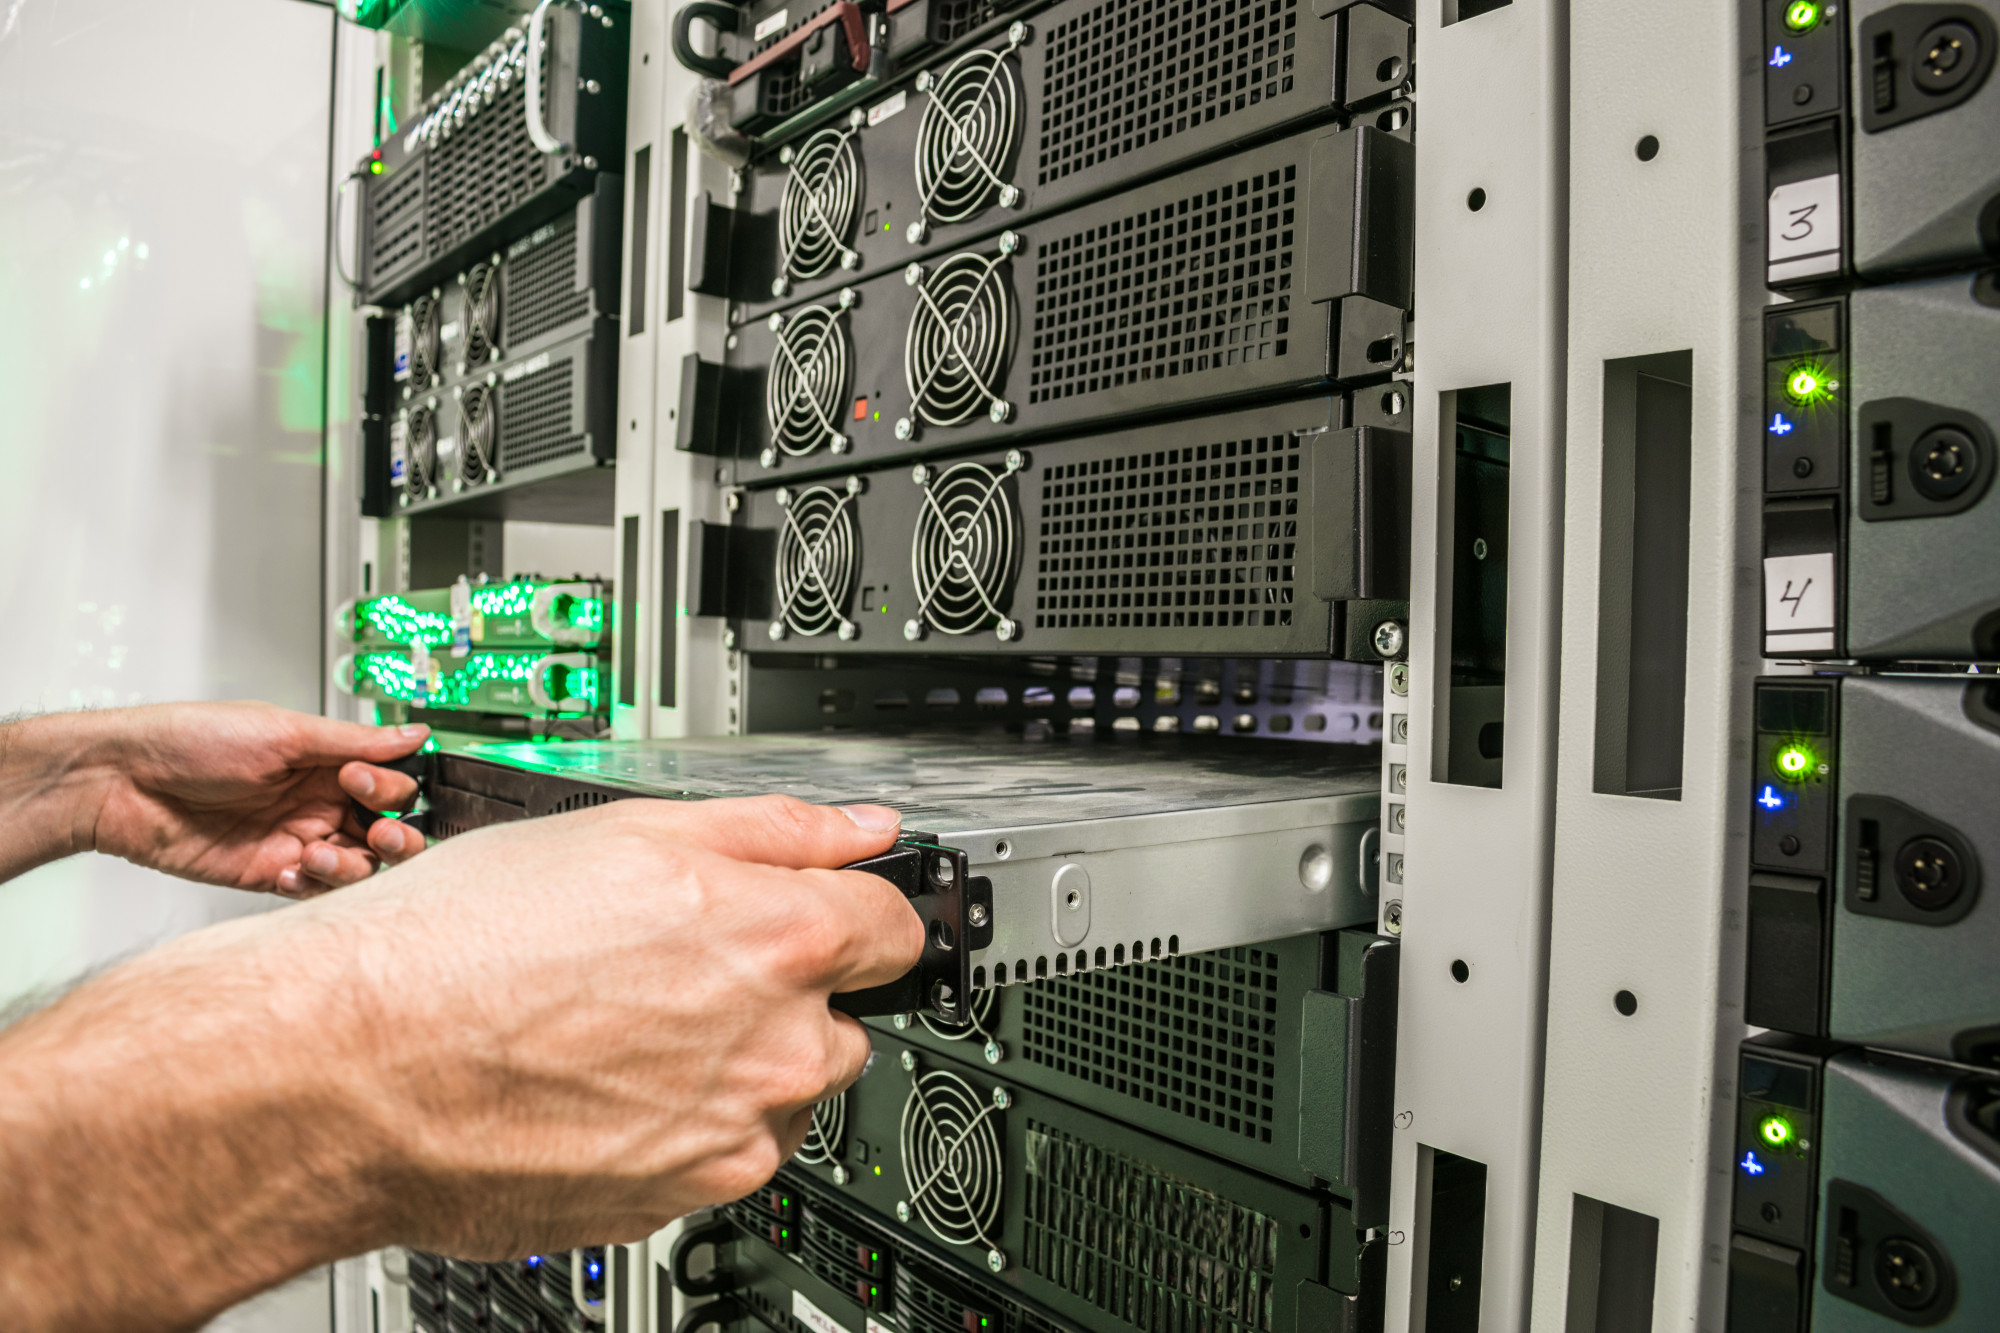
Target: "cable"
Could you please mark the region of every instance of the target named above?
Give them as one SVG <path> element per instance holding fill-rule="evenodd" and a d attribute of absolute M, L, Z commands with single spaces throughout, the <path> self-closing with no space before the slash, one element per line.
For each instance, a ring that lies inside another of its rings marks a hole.
<path fill-rule="evenodd" d="M 331 241 L 335 271 L 352 293 L 361 290 L 358 281 L 349 274 L 343 260 L 344 247 L 340 233 L 340 227 L 342 206 L 348 187 L 361 178 L 362 173 L 358 169 L 348 175 L 337 187 L 331 231 Z"/>

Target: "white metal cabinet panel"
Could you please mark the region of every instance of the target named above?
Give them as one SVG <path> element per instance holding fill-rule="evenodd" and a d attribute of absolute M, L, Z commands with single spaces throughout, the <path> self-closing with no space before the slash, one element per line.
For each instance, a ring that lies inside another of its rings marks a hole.
<path fill-rule="evenodd" d="M 1570 35 L 1569 388 L 1561 707 L 1534 1328 L 1579 1327 L 1566 1309 L 1576 1195 L 1658 1219 L 1651 1327 L 1659 1331 L 1719 1324 L 1726 1230 L 1729 1085 L 1740 1021 L 1740 938 L 1744 821 L 1731 799 L 1755 659 L 1755 566 L 1740 534 L 1755 535 L 1756 459 L 1740 451 L 1756 409 L 1738 394 L 1756 346 L 1756 229 L 1744 214 L 1744 54 L 1755 45 L 1756 10 L 1727 0 L 1692 0 L 1648 10 L 1642 24 L 1614 6 L 1577 6 Z M 1691 350 L 1686 682 L 1679 800 L 1600 793 L 1600 579 L 1624 586 L 1602 566 L 1606 528 L 1630 519 L 1605 512 L 1607 415 L 1606 361 Z M 1752 75 L 1747 106 L 1754 121 L 1760 93 Z M 1629 1017 L 1614 1001 L 1622 990 L 1637 1002 Z"/>
<path fill-rule="evenodd" d="M 1498 1333 L 1525 1326 L 1529 1304 L 1543 1024 L 1562 488 L 1566 5 L 1556 0 L 1518 1 L 1442 27 L 1439 3 L 1418 6 L 1418 110 L 1413 571 L 1408 823 L 1403 881 L 1398 1060 L 1387 1310 L 1389 1329 L 1423 1328 L 1428 1174 L 1420 1146 L 1469 1158 L 1487 1167 L 1478 1327 Z M 1504 785 L 1498 790 L 1444 783 L 1432 769 L 1440 679 L 1448 670 L 1449 473 L 1453 447 L 1440 395 L 1500 383 L 1512 384 Z M 1454 980 L 1453 962 L 1466 963 L 1466 981 Z"/>

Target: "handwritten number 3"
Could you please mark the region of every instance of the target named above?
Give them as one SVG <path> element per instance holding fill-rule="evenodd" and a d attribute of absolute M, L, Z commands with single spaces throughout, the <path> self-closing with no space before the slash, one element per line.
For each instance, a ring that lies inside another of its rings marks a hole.
<path fill-rule="evenodd" d="M 1791 221 L 1781 235 L 1787 241 L 1801 241 L 1811 236 L 1815 228 L 1810 220 L 1812 214 L 1817 211 L 1818 204 L 1809 204 L 1790 212 Z"/>

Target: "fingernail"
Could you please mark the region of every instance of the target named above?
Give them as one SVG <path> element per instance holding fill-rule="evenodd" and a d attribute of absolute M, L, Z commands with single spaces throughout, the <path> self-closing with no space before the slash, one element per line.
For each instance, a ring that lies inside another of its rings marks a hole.
<path fill-rule="evenodd" d="M 377 785 L 372 774 L 364 769 L 357 769 L 354 776 L 354 784 L 359 789 L 350 793 L 358 798 L 364 800 L 373 794 Z"/>
<path fill-rule="evenodd" d="M 384 852 L 399 853 L 403 850 L 407 835 L 404 826 L 395 820 L 383 820 L 379 825 L 382 831 L 378 838 Z"/>
<path fill-rule="evenodd" d="M 870 1053 L 861 1072 L 861 1076 L 865 1077 L 875 1064 L 878 1057 L 879 1053 L 871 1049 Z"/>
<path fill-rule="evenodd" d="M 338 866 L 338 858 L 332 849 L 320 845 L 308 851 L 303 858 L 303 865 L 306 871 L 318 877 L 323 877 L 335 871 Z"/>
<path fill-rule="evenodd" d="M 289 895 L 298 892 L 299 874 L 296 868 L 286 868 L 279 873 L 276 880 L 276 888 L 279 893 Z"/>
<path fill-rule="evenodd" d="M 900 826 L 901 818 L 900 813 L 892 808 L 876 805 L 856 805 L 839 807 L 858 827 L 871 833 L 892 832 Z"/>
<path fill-rule="evenodd" d="M 431 730 L 426 724 L 405 724 L 398 728 L 398 734 L 407 739 L 418 739 L 427 736 Z"/>

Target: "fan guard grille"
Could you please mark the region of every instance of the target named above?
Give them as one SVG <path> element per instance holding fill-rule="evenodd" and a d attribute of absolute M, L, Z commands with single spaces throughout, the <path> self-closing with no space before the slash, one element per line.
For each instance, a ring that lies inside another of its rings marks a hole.
<path fill-rule="evenodd" d="M 494 388 L 484 383 L 465 387 L 457 402 L 461 434 L 458 463 L 458 481 L 465 486 L 474 486 L 493 479 L 497 474 L 497 397 Z"/>
<path fill-rule="evenodd" d="M 915 1075 L 901 1120 L 901 1162 L 904 1178 L 911 1188 L 910 1208 L 938 1238 L 954 1245 L 979 1244 L 996 1251 L 1001 1219 L 1003 1175 L 1002 1146 L 997 1117 L 999 1101 L 980 1097 L 962 1077 L 941 1070 Z"/>
<path fill-rule="evenodd" d="M 992 627 L 1003 641 L 1012 639 L 1019 629 L 1002 608 L 1011 601 L 1018 546 L 1018 518 L 1008 481 L 1025 463 L 1019 452 L 1010 452 L 1007 463 L 999 470 L 974 462 L 957 463 L 936 474 L 921 465 L 912 474 L 925 493 L 912 544 L 912 577 L 918 597 L 919 619 L 906 626 L 906 637 L 918 638 L 927 627 L 956 637 Z"/>
<path fill-rule="evenodd" d="M 404 419 L 404 443 L 407 455 L 407 464 L 404 475 L 405 496 L 410 500 L 419 500 L 435 495 L 437 484 L 437 421 L 434 409 L 427 405 L 418 405 L 409 409 Z"/>
<path fill-rule="evenodd" d="M 824 486 L 813 486 L 796 493 L 781 489 L 777 498 L 785 519 L 779 535 L 775 573 L 779 612 L 772 619 L 773 638 L 782 637 L 786 630 L 811 638 L 838 627 L 842 639 L 853 639 L 857 627 L 844 615 L 859 571 L 859 533 L 851 502 L 861 490 L 857 477 L 843 493 Z"/>
<path fill-rule="evenodd" d="M 917 136 L 914 165 L 922 218 L 927 222 L 960 223 L 976 216 L 997 202 L 1010 207 L 1019 201 L 1019 190 L 1006 178 L 1012 169 L 1021 130 L 1021 96 L 1019 74 L 1010 55 L 1018 43 L 1012 39 L 1004 49 L 969 51 L 936 75 L 921 74 L 917 85 L 930 93 Z M 921 222 L 912 228 L 909 239 L 921 243 L 925 234 Z"/>
<path fill-rule="evenodd" d="M 500 326 L 500 285 L 497 267 L 482 263 L 475 266 L 464 279 L 465 302 L 464 317 L 466 325 L 463 372 L 500 356 L 498 341 Z"/>
<path fill-rule="evenodd" d="M 844 1140 L 846 1122 L 845 1091 L 814 1106 L 806 1139 L 794 1157 L 800 1162 L 809 1165 L 826 1165 L 840 1154 Z"/>
<path fill-rule="evenodd" d="M 933 425 L 950 426 L 965 423 L 983 410 L 996 423 L 1005 421 L 1011 410 L 999 391 L 1015 337 L 1013 304 L 1004 262 L 1013 245 L 1011 232 L 1004 252 L 991 257 L 970 251 L 952 255 L 928 273 L 913 263 L 905 274 L 918 293 L 906 339 L 904 365 L 914 418 Z M 908 418 L 898 424 L 898 435 L 906 439 L 915 432 Z"/>
<path fill-rule="evenodd" d="M 434 296 L 426 295 L 415 299 L 410 305 L 411 343 L 410 372 L 410 387 L 417 389 L 427 388 L 439 381 L 442 361 L 441 316 L 442 302 Z"/>
<path fill-rule="evenodd" d="M 849 293 L 843 292 L 843 303 L 838 310 L 811 304 L 788 317 L 774 313 L 768 322 L 776 335 L 770 368 L 766 378 L 767 418 L 773 442 L 786 456 L 805 456 L 824 445 L 841 454 L 849 443 L 837 425 L 849 382 L 851 353 L 847 331 L 841 325 Z"/>
<path fill-rule="evenodd" d="M 782 271 L 789 279 L 817 278 L 838 264 L 853 268 L 860 258 L 849 244 L 858 214 L 861 191 L 860 165 L 853 147 L 854 130 L 825 129 L 813 135 L 795 152 L 789 146 L 780 153 L 788 172 L 779 214 L 779 236 L 782 253 Z"/>

